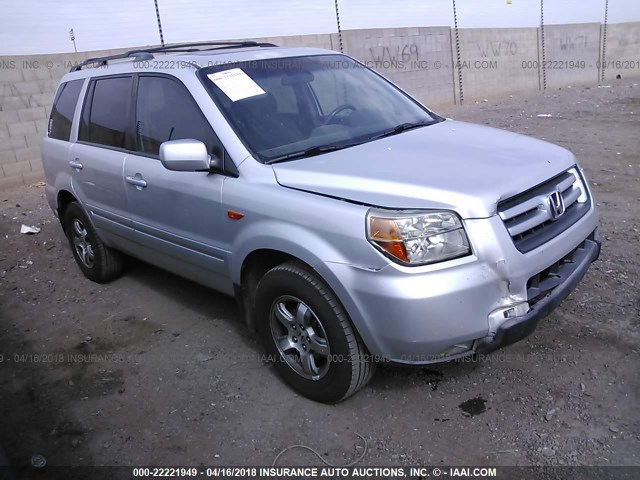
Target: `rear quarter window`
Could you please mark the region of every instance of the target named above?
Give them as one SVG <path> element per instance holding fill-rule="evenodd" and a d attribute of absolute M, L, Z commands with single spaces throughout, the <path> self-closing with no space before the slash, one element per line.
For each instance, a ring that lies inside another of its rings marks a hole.
<path fill-rule="evenodd" d="M 69 141 L 73 119 L 77 103 L 84 79 L 80 79 L 64 83 L 60 87 L 59 92 L 54 101 L 48 125 L 48 136 L 55 139 Z"/>

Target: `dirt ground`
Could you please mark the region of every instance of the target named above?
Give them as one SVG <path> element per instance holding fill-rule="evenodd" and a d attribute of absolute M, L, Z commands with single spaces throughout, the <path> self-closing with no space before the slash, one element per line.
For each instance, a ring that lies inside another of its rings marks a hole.
<path fill-rule="evenodd" d="M 600 212 L 605 243 L 600 261 L 594 264 L 576 291 L 526 340 L 481 359 L 414 369 L 382 366 L 369 386 L 346 402 L 333 406 L 318 404 L 294 394 L 259 357 L 261 349 L 241 323 L 233 300 L 137 261 L 129 261 L 125 276 L 109 284 L 97 285 L 84 278 L 76 266 L 59 225 L 46 204 L 43 187 L 32 186 L 0 193 L 0 443 L 14 464 L 28 464 L 33 453 L 44 455 L 49 465 L 270 465 L 279 452 L 290 445 L 303 444 L 315 449 L 329 463 L 344 464 L 362 455 L 366 440 L 367 453 L 358 465 L 640 465 L 640 346 L 640 218 L 640 82 L 618 80 L 608 88 L 576 87 L 445 109 L 444 113 L 453 117 L 539 137 L 571 149 L 577 155 L 591 181 Z M 318 465 L 321 461 L 307 450 L 293 449 L 278 459 L 278 465 Z M 29 236 L 20 234 L 21 223 L 42 227 L 41 233 Z"/>

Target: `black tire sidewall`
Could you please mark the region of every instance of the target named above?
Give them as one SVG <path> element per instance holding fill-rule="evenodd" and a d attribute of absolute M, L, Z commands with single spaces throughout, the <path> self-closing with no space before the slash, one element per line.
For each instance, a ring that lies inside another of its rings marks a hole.
<path fill-rule="evenodd" d="M 266 274 L 259 282 L 256 293 L 256 326 L 267 353 L 269 359 L 283 379 L 294 389 L 307 397 L 320 402 L 331 403 L 341 400 L 347 393 L 352 385 L 353 378 L 352 356 L 359 353 L 350 349 L 347 334 L 355 335 L 346 314 L 333 294 L 314 274 L 296 265 L 285 264 L 288 268 L 277 267 Z M 326 374 L 319 380 L 305 379 L 290 367 L 280 353 L 273 339 L 270 326 L 270 313 L 273 302 L 282 295 L 295 296 L 311 308 L 322 324 L 326 334 L 330 350 L 330 366 Z"/>

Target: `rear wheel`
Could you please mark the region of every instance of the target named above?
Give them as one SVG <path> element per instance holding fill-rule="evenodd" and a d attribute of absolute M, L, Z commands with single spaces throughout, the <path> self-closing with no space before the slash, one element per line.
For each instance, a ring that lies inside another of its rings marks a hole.
<path fill-rule="evenodd" d="M 106 246 L 99 238 L 84 212 L 77 202 L 71 202 L 64 211 L 64 219 L 65 231 L 76 262 L 86 277 L 95 282 L 102 283 L 113 279 L 121 274 L 123 266 L 123 257 L 121 253 Z"/>
<path fill-rule="evenodd" d="M 361 340 L 335 296 L 321 280 L 305 266 L 296 262 L 289 262 L 278 266 L 266 273 L 257 286 L 256 301 L 257 328 L 268 354 L 280 376 L 293 388 L 304 396 L 320 402 L 331 403 L 340 401 L 352 395 L 366 384 L 374 373 L 375 365 Z"/>

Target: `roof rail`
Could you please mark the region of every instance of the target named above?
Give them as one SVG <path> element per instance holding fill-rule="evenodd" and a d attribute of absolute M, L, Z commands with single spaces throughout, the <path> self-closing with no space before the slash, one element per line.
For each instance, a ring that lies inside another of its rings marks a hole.
<path fill-rule="evenodd" d="M 261 43 L 253 41 L 235 41 L 233 42 L 207 42 L 185 43 L 145 49 L 137 49 L 128 51 L 124 53 L 110 56 L 90 58 L 71 68 L 70 72 L 79 71 L 84 67 L 89 65 L 98 64 L 95 66 L 105 66 L 112 60 L 130 58 L 134 61 L 150 60 L 154 58 L 153 53 L 168 53 L 191 52 L 204 51 L 231 48 L 256 47 L 277 47 L 277 45 L 270 43 Z M 210 48 L 199 48 L 201 47 L 212 47 Z"/>

